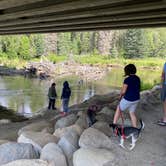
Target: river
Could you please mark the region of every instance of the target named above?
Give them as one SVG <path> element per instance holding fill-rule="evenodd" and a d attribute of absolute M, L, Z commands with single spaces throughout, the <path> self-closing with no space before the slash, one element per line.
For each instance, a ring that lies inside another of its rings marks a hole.
<path fill-rule="evenodd" d="M 31 79 L 20 76 L 0 76 L 0 105 L 5 106 L 14 110 L 17 112 L 26 116 L 32 116 L 34 112 L 39 110 L 44 107 L 47 107 L 48 101 L 47 95 L 48 89 L 51 84 L 54 80 L 47 80 Z M 58 97 L 56 104 L 59 109 L 61 106 L 61 101 L 60 99 L 63 81 L 67 80 L 69 82 L 72 92 L 71 100 L 70 101 L 70 105 L 77 104 L 86 100 L 96 94 L 105 94 L 110 92 L 115 89 L 120 89 L 124 78 L 123 75 L 123 69 L 113 69 L 101 80 L 94 81 L 88 82 L 85 80 L 80 82 L 80 78 L 74 76 L 70 76 L 56 80 L 56 86 Z M 145 85 L 149 85 L 154 84 L 160 80 L 160 71 L 148 70 L 139 70 L 138 74 Z"/>

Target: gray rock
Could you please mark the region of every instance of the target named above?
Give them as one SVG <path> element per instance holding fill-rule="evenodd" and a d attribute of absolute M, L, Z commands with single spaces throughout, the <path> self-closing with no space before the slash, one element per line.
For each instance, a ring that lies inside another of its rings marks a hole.
<path fill-rule="evenodd" d="M 98 114 L 96 115 L 96 119 L 97 121 L 101 121 L 105 122 L 110 123 L 114 120 L 113 119 L 112 117 L 107 115 L 103 113 Z"/>
<path fill-rule="evenodd" d="M 37 159 L 29 160 L 24 159 L 22 160 L 17 160 L 4 165 L 2 166 L 49 166 L 47 162 L 42 160 Z"/>
<path fill-rule="evenodd" d="M 56 129 L 53 135 L 57 137 L 58 138 L 60 138 L 64 136 L 66 132 L 67 133 L 69 131 L 74 130 L 80 137 L 81 133 L 82 135 L 83 129 L 79 127 L 81 126 L 79 126 L 75 124 L 67 127 L 61 128 Z"/>
<path fill-rule="evenodd" d="M 52 135 L 47 133 L 38 132 L 26 131 L 28 132 L 24 132 L 19 136 L 17 141 L 20 143 L 29 143 L 31 144 L 40 152 L 43 147 L 47 144 L 51 142 L 57 143 L 59 139 L 56 137 Z"/>
<path fill-rule="evenodd" d="M 0 125 L 3 124 L 7 124 L 11 123 L 11 120 L 9 119 L 0 119 Z"/>
<path fill-rule="evenodd" d="M 77 125 L 78 125 L 83 129 L 89 128 L 88 127 L 87 114 L 86 112 L 80 111 L 80 113 L 76 115 L 80 116 L 79 117 L 78 120 L 74 123 Z"/>
<path fill-rule="evenodd" d="M 67 158 L 68 162 L 68 165 L 71 166 L 73 165 L 72 161 L 73 153 L 79 148 L 78 143 L 79 136 L 78 135 L 75 131 L 72 130 L 68 132 L 59 140 L 58 145 L 60 146 L 64 153 Z"/>
<path fill-rule="evenodd" d="M 8 163 L 15 160 L 22 159 L 34 159 L 39 158 L 39 154 L 34 148 L 31 144 L 18 143 L 10 142 L 8 143 L 7 143 L 0 145 L 0 165 Z"/>
<path fill-rule="evenodd" d="M 102 108 L 102 110 L 97 114 L 104 114 L 108 116 L 112 119 L 113 119 L 115 111 L 109 108 L 109 107 L 106 107 Z"/>
<path fill-rule="evenodd" d="M 89 128 L 85 130 L 84 131 L 81 136 L 79 140 L 79 146 L 83 148 L 104 148 L 109 149 L 113 146 L 111 146 L 112 144 L 110 139 L 105 134 L 94 128 Z"/>
<path fill-rule="evenodd" d="M 109 137 L 112 136 L 113 133 L 112 128 L 110 128 L 108 123 L 102 121 L 100 122 L 101 121 L 97 122 L 92 126 L 91 127 L 96 129 L 100 131 L 105 134 L 105 135 Z"/>
<path fill-rule="evenodd" d="M 28 131 L 41 132 L 42 130 L 46 128 L 49 133 L 53 133 L 53 127 L 49 122 L 43 121 L 38 122 L 32 123 L 22 128 L 18 131 L 18 135 L 20 136 L 22 132 Z"/>
<path fill-rule="evenodd" d="M 74 124 L 77 119 L 77 116 L 75 114 L 71 114 L 58 120 L 55 125 L 55 129 L 59 128 L 63 128 Z"/>
<path fill-rule="evenodd" d="M 47 162 L 50 164 L 52 165 L 50 166 L 67 166 L 65 155 L 64 156 L 63 152 L 57 144 L 53 143 L 48 143 L 50 144 L 45 145 L 41 152 L 41 154 L 40 158 L 43 160 L 49 161 Z"/>
<path fill-rule="evenodd" d="M 115 156 L 112 152 L 105 149 L 97 149 L 93 148 L 87 149 L 82 148 L 78 150 L 74 153 L 73 158 L 73 165 L 76 166 L 103 166 L 108 163 L 110 163 L 110 165 L 108 166 L 117 166 L 117 162 L 115 162 Z"/>

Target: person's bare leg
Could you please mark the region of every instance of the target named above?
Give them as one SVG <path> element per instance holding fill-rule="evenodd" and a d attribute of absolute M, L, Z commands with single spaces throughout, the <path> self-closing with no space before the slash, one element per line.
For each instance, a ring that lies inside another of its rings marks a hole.
<path fill-rule="evenodd" d="M 132 124 L 133 127 L 137 127 L 137 119 L 135 113 L 136 112 L 130 112 L 130 116 Z"/>
<path fill-rule="evenodd" d="M 120 109 L 118 105 L 114 116 L 113 123 L 116 124 L 119 119 L 120 115 Z"/>
<path fill-rule="evenodd" d="M 163 121 L 166 122 L 166 99 L 163 104 L 163 108 L 164 114 Z"/>

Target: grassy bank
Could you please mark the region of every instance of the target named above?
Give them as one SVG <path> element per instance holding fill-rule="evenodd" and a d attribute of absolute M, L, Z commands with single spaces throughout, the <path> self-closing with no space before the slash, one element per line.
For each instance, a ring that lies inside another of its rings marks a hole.
<path fill-rule="evenodd" d="M 74 56 L 74 60 L 79 63 L 84 64 L 89 64 L 96 65 L 94 64 L 103 65 L 107 65 L 111 64 L 116 65 L 121 65 L 123 66 L 127 64 L 132 63 L 136 65 L 138 67 L 149 67 L 160 68 L 162 67 L 164 62 L 165 62 L 165 59 L 153 58 L 134 59 L 115 58 L 109 58 L 108 56 L 94 55 L 88 55 L 84 56 Z"/>
<path fill-rule="evenodd" d="M 76 55 L 71 57 L 65 56 L 58 56 L 53 54 L 44 58 L 44 60 L 48 60 L 54 62 L 52 63 L 56 63 L 71 60 L 81 64 L 102 65 L 100 66 L 107 65 L 119 65 L 123 66 L 127 64 L 132 63 L 136 65 L 138 67 L 151 67 L 161 69 L 165 61 L 165 59 L 153 58 L 134 59 L 115 58 L 111 58 L 107 56 L 95 55 Z M 14 68 L 21 68 L 26 65 L 28 61 L 16 58 L 9 59 L 6 57 L 0 57 L 0 64 L 7 67 Z M 39 61 L 42 59 L 40 58 L 34 58 L 29 61 Z M 44 57 L 43 55 L 42 57 Z"/>
<path fill-rule="evenodd" d="M 19 69 L 24 67 L 25 65 L 26 67 L 27 61 L 20 59 L 16 58 L 10 59 L 6 57 L 0 57 L 0 65 L 3 66 L 10 68 L 15 68 Z"/>

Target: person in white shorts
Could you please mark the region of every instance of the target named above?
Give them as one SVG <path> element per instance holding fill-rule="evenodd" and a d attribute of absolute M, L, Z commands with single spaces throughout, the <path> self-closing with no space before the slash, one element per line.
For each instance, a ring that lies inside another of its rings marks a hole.
<path fill-rule="evenodd" d="M 120 111 L 130 110 L 129 111 L 129 112 L 132 124 L 133 127 L 137 127 L 137 119 L 135 113 L 136 108 L 140 99 L 140 79 L 136 74 L 136 69 L 135 65 L 131 64 L 127 64 L 129 65 L 125 66 L 124 70 L 126 78 L 124 80 L 120 95 L 120 101 L 119 105 L 118 105 L 114 116 L 113 123 L 116 124 L 120 116 Z"/>

